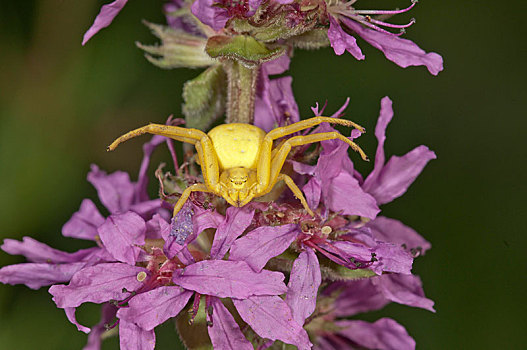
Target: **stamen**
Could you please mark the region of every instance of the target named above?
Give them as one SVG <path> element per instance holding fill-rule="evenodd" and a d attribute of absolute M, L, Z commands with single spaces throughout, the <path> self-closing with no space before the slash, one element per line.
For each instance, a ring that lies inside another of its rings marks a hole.
<path fill-rule="evenodd" d="M 404 9 L 396 10 L 353 10 L 354 13 L 361 15 L 369 15 L 388 14 L 393 15 L 397 14 L 404 13 L 410 10 L 416 5 L 418 1 L 416 0 L 412 0 L 412 4 L 408 7 Z"/>
<path fill-rule="evenodd" d="M 381 21 L 371 18 L 370 18 L 369 22 L 391 28 L 405 28 L 409 27 L 415 23 L 415 19 L 412 18 L 409 23 L 400 25 L 398 24 L 393 24 L 386 22 Z"/>
<path fill-rule="evenodd" d="M 201 296 L 199 293 L 195 293 L 193 304 L 193 306 L 191 310 L 189 310 L 190 315 L 191 313 L 191 317 L 189 320 L 189 325 L 192 325 L 194 322 L 194 320 L 198 312 L 201 298 Z"/>
<path fill-rule="evenodd" d="M 399 36 L 403 33 L 393 33 L 386 30 L 374 24 L 373 24 L 366 20 L 361 16 L 352 15 L 345 13 L 340 13 L 347 17 L 360 23 L 376 31 L 387 34 L 392 35 Z"/>
<path fill-rule="evenodd" d="M 105 330 L 107 330 L 107 331 L 112 329 L 116 327 L 119 323 L 119 319 L 117 319 L 113 324 L 105 323 L 104 326 Z"/>

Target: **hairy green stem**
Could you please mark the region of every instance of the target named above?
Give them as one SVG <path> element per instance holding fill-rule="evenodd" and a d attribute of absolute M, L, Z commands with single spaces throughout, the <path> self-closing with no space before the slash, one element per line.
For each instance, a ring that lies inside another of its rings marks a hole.
<path fill-rule="evenodd" d="M 224 61 L 224 68 L 227 73 L 228 79 L 228 92 L 226 118 L 226 123 L 247 123 L 252 124 L 254 119 L 254 106 L 257 80 L 259 72 L 259 65 L 249 68 L 241 63 L 237 60 L 228 59 Z"/>

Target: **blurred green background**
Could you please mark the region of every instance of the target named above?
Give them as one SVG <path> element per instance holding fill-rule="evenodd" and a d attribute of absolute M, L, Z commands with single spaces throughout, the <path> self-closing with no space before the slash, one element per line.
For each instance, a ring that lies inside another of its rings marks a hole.
<path fill-rule="evenodd" d="M 525 9 L 524 1 L 493 1 L 422 1 L 410 14 L 418 20 L 406 36 L 427 50 L 443 54 L 446 69 L 434 78 L 422 67 L 401 69 L 361 41 L 366 60 L 358 63 L 351 55 L 335 56 L 331 49 L 295 52 L 291 67 L 294 91 L 303 117 L 311 116 L 309 106 L 328 100 L 328 113 L 336 110 L 348 96 L 352 99 L 346 115 L 370 130 L 359 142 L 371 156 L 377 147 L 373 132 L 381 98 L 388 94 L 394 101 L 395 116 L 389 128 L 386 147 L 388 154 L 402 154 L 423 143 L 437 152 L 438 159 L 431 162 L 406 195 L 383 208 L 385 215 L 399 219 L 413 227 L 433 243 L 433 249 L 413 265 L 423 281 L 427 296 L 436 301 L 436 314 L 395 304 L 366 317 L 372 320 L 386 315 L 396 318 L 415 337 L 419 349 L 521 349 L 526 347 L 527 313 L 526 204 L 526 62 L 525 26 L 520 21 Z M 0 238 L 20 238 L 26 234 L 57 248 L 72 251 L 90 244 L 61 237 L 60 230 L 85 197 L 96 199 L 96 193 L 85 180 L 91 162 L 108 171 L 127 170 L 135 179 L 141 156 L 140 146 L 146 139 L 131 141 L 114 153 L 105 153 L 105 146 L 122 133 L 150 121 L 163 123 L 169 114 L 180 115 L 182 84 L 199 73 L 183 69 L 164 71 L 149 64 L 133 42 L 153 43 L 157 41 L 139 21 L 165 22 L 160 11 L 162 1 L 131 0 L 113 24 L 81 48 L 80 41 L 104 1 L 6 0 L 0 6 Z M 56 308 L 45 288 L 34 292 L 24 286 L 0 286 L 0 349 L 81 349 L 87 337 L 67 321 L 63 311 Z M 176 349 L 177 340 L 171 323 L 157 329 L 158 349 Z M 408 1 L 364 1 L 363 8 L 402 8 Z M 97 307 L 83 307 L 78 318 L 86 325 L 98 322 Z M 24 261 L 0 252 L 1 266 Z M 157 151 L 153 164 L 166 160 L 166 151 Z M 105 342 L 105 349 L 118 349 L 117 338 Z"/>

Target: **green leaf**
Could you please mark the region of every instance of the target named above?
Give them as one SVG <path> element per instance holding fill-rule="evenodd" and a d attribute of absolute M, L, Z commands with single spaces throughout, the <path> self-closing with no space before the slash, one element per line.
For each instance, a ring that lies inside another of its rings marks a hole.
<path fill-rule="evenodd" d="M 285 48 L 281 46 L 273 48 L 269 48 L 264 44 L 249 36 L 242 35 L 234 36 L 225 36 L 220 35 L 216 36 L 210 37 L 206 45 L 205 51 L 213 58 L 228 58 L 240 61 L 243 64 L 249 67 L 253 67 L 270 60 L 276 58 L 285 53 Z"/>
<path fill-rule="evenodd" d="M 227 89 L 226 75 L 221 65 L 218 64 L 208 68 L 197 77 L 185 83 L 183 89 L 183 94 L 184 104 L 182 110 L 186 120 L 186 126 L 190 128 L 196 128 L 201 130 L 205 130 L 219 117 L 223 115 L 225 111 L 226 99 L 225 93 Z"/>

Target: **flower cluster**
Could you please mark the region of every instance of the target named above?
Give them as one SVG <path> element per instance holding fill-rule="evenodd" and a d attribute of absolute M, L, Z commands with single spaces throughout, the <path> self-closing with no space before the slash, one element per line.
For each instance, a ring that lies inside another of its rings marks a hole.
<path fill-rule="evenodd" d="M 62 228 L 63 236 L 92 241 L 94 247 L 71 253 L 61 252 L 26 236 L 22 242 L 6 239 L 0 248 L 9 254 L 24 255 L 29 262 L 0 268 L 0 283 L 24 284 L 33 289 L 48 286 L 56 306 L 64 310 L 69 321 L 89 336 L 85 349 L 99 349 L 104 334 L 118 327 L 121 349 L 154 349 L 156 327 L 174 317 L 182 341 L 190 349 L 208 346 L 217 349 L 267 349 L 289 344 L 301 349 L 414 349 L 415 343 L 403 326 L 386 317 L 372 323 L 349 318 L 363 312 L 379 309 L 392 302 L 434 311 L 433 302 L 424 296 L 420 279 L 411 272 L 414 259 L 430 249 L 430 243 L 399 221 L 379 215 L 381 206 L 403 195 L 435 153 L 421 145 L 401 157 L 392 156 L 387 162 L 384 149 L 387 127 L 393 116 L 392 100 L 383 97 L 375 132 L 378 143 L 372 171 L 364 178 L 357 170 L 348 153 L 348 145 L 338 139 L 326 139 L 314 148 L 307 145 L 296 147 L 285 161 L 291 177 L 300 186 L 313 216 L 279 184 L 265 197 L 241 207 L 229 206 L 224 200 L 209 193 L 193 193 L 173 218 L 170 211 L 185 189 L 204 180 L 195 170 L 195 157 L 186 153 L 185 163 L 178 163 L 172 139 L 157 135 L 143 146 L 144 154 L 137 181 L 132 183 L 128 174 L 119 171 L 108 174 L 93 165 L 88 177 L 109 215 L 105 218 L 89 198 Z M 355 40 L 356 35 L 380 50 L 399 66 L 424 65 L 434 75 L 443 69 L 441 56 L 424 52 L 414 43 L 387 29 L 406 29 L 415 21 L 401 25 L 387 23 L 385 17 L 411 11 L 416 2 L 402 10 L 356 10 L 355 1 L 291 0 L 175 0 L 165 5 L 168 26 L 147 24 L 163 44 L 154 46 L 140 45 L 151 62 L 164 68 L 187 67 L 207 68 L 197 78 L 185 83 L 183 112 L 185 120 L 168 118 L 167 124 L 205 129 L 226 112 L 228 121 L 240 121 L 241 115 L 265 131 L 301 120 L 291 87 L 291 77 L 270 78 L 287 71 L 293 47 L 314 48 L 331 45 L 338 55 L 348 50 L 357 60 L 365 58 Z M 175 175 L 164 173 L 162 165 L 154 172 L 160 187 L 159 198 L 151 199 L 146 191 L 152 151 L 165 142 L 172 155 Z M 85 34 L 83 44 L 113 20 L 128 1 L 118 0 L 103 6 L 92 27 Z M 76 321 L 76 309 L 86 303 L 102 304 L 101 322 L 89 328 Z M 327 123 L 321 123 L 307 135 L 337 132 Z M 350 100 L 330 117 L 339 119 Z M 318 104 L 312 110 L 316 117 L 325 114 Z M 362 131 L 354 129 L 348 140 L 358 139 Z M 200 339 L 193 334 L 209 334 Z"/>

